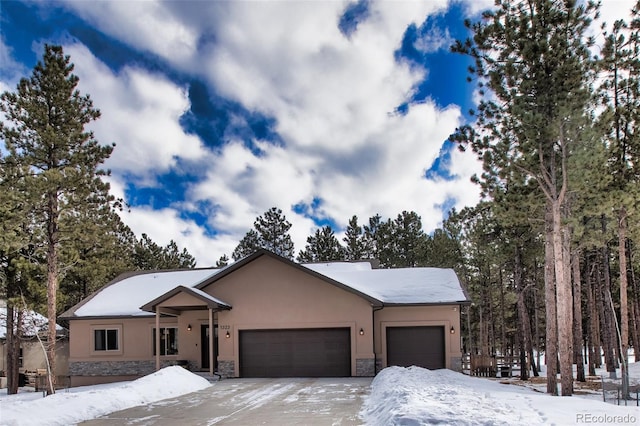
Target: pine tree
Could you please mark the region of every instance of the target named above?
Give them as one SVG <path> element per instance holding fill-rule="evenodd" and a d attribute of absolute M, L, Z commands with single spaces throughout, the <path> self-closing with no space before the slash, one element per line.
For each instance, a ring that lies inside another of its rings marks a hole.
<path fill-rule="evenodd" d="M 99 118 L 100 112 L 94 108 L 90 96 L 82 96 L 76 89 L 79 78 L 72 73 L 74 67 L 60 46 L 45 45 L 44 55 L 34 68 L 31 78 L 22 78 L 15 93 L 5 91 L 0 98 L 0 110 L 4 113 L 6 122 L 0 122 L 0 135 L 5 142 L 9 160 L 28 167 L 30 173 L 24 177 L 23 189 L 28 196 L 28 203 L 36 218 L 35 224 L 41 231 L 45 248 L 48 326 L 48 341 L 47 356 L 50 367 L 48 393 L 53 393 L 55 386 L 55 352 L 57 305 L 57 295 L 61 272 L 61 247 L 74 237 L 72 230 L 66 228 L 64 224 L 65 217 L 82 211 L 99 208 L 114 201 L 113 197 L 109 195 L 109 185 L 100 178 L 108 173 L 98 167 L 111 155 L 113 147 L 100 145 L 94 138 L 92 133 L 84 130 L 86 125 Z"/>
<path fill-rule="evenodd" d="M 238 260 L 251 254 L 257 250 L 263 248 L 288 259 L 293 260 L 294 256 L 294 244 L 288 232 L 292 225 L 288 222 L 281 209 L 273 207 L 262 215 L 257 217 L 254 223 L 254 229 L 247 232 L 232 254 L 233 260 Z"/>
<path fill-rule="evenodd" d="M 556 305 L 555 313 L 549 312 L 547 339 L 553 339 L 557 328 L 559 348 L 562 396 L 573 394 L 572 303 L 567 241 L 567 197 L 570 190 L 568 165 L 573 147 L 584 139 L 582 131 L 588 127 L 587 112 L 590 95 L 589 89 L 591 60 L 585 35 L 590 24 L 590 15 L 598 8 L 593 2 L 577 5 L 575 1 L 533 0 L 529 2 L 498 1 L 496 9 L 483 15 L 484 21 L 469 25 L 474 33 L 474 39 L 456 43 L 454 50 L 471 56 L 476 61 L 471 71 L 479 78 L 482 92 L 488 86 L 491 96 L 481 102 L 477 112 L 477 131 L 471 126 L 460 127 L 452 139 L 469 144 L 484 162 L 485 172 L 482 177 L 485 182 L 500 179 L 514 168 L 536 182 L 546 201 L 547 214 L 543 217 L 548 227 L 548 243 L 547 306 Z M 549 377 L 548 392 L 557 394 L 553 377 Z M 553 342 L 548 342 L 548 347 L 553 347 Z"/>
<path fill-rule="evenodd" d="M 345 231 L 345 237 L 342 239 L 345 244 L 345 259 L 355 261 L 367 258 L 368 251 L 364 240 L 364 236 L 362 227 L 358 225 L 358 219 L 355 214 L 349 221 L 349 223 Z"/>
<path fill-rule="evenodd" d="M 215 267 L 218 268 L 222 268 L 228 266 L 229 262 L 229 259 L 227 255 L 225 254 L 223 254 L 216 263 Z"/>
<path fill-rule="evenodd" d="M 294 246 L 291 238 L 288 232 L 292 225 L 286 219 L 281 209 L 273 207 L 260 216 L 254 221 L 254 226 L 260 237 L 262 247 L 272 252 L 288 259 L 293 259 L 294 255 Z"/>
<path fill-rule="evenodd" d="M 344 260 L 345 251 L 336 237 L 330 226 L 325 226 L 315 231 L 315 235 L 307 237 L 307 244 L 304 251 L 300 252 L 296 260 L 302 263 L 325 262 Z"/>
<path fill-rule="evenodd" d="M 262 242 L 259 235 L 257 231 L 253 230 L 249 230 L 245 236 L 241 240 L 232 253 L 232 257 L 234 261 L 237 261 L 252 254 L 260 248 L 262 247 Z"/>
<path fill-rule="evenodd" d="M 605 33 L 606 38 L 599 63 L 603 79 L 600 88 L 600 93 L 605 110 L 600 116 L 599 124 L 604 131 L 607 160 L 605 173 L 612 178 L 606 191 L 607 200 L 604 204 L 609 209 L 602 214 L 615 213 L 611 219 L 616 223 L 618 241 L 618 249 L 620 288 L 620 348 L 622 360 L 621 366 L 623 387 L 622 391 L 625 398 L 629 397 L 628 357 L 627 353 L 629 340 L 627 245 L 628 224 L 639 222 L 631 219 L 638 216 L 640 208 L 638 183 L 640 179 L 640 170 L 637 165 L 640 158 L 640 134 L 637 130 L 640 120 L 640 0 L 632 10 L 632 21 L 630 25 L 621 20 L 615 22 L 610 34 Z"/>
<path fill-rule="evenodd" d="M 134 268 L 142 270 L 181 269 L 195 268 L 196 264 L 195 258 L 184 248 L 181 252 L 173 239 L 164 247 L 161 246 L 154 242 L 148 235 L 143 233 L 140 240 L 137 242 L 133 251 L 133 258 Z"/>
<path fill-rule="evenodd" d="M 394 258 L 395 256 L 394 267 L 413 267 L 421 265 L 425 263 L 424 255 L 424 247 L 427 241 L 427 237 L 423 230 L 420 216 L 415 212 L 402 211 L 395 220 L 392 227 L 393 231 L 393 241 L 392 245 L 395 251 Z"/>

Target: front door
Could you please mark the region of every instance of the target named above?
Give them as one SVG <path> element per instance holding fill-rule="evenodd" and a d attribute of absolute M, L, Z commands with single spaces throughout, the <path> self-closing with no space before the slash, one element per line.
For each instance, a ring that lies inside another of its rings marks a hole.
<path fill-rule="evenodd" d="M 201 364 L 203 370 L 207 370 L 210 368 L 209 361 L 209 324 L 201 324 Z M 218 326 L 214 324 L 214 367 L 214 371 L 217 371 L 217 365 L 218 343 Z"/>

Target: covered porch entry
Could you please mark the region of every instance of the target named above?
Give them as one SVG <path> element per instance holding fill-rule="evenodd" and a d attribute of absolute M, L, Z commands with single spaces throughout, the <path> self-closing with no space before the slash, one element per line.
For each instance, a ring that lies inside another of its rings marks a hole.
<path fill-rule="evenodd" d="M 184 286 L 179 286 L 141 307 L 142 310 L 155 313 L 155 336 L 154 340 L 155 348 L 155 367 L 158 371 L 161 367 L 161 358 L 162 354 L 161 345 L 162 340 L 160 317 L 165 316 L 171 316 L 178 317 L 196 311 L 207 311 L 207 321 L 199 327 L 194 324 L 183 325 L 178 327 L 178 337 L 183 333 L 184 338 L 178 339 L 186 343 L 188 347 L 179 347 L 177 357 L 200 365 L 212 375 L 216 372 L 216 360 L 217 356 L 216 343 L 216 332 L 217 326 L 215 318 L 217 312 L 232 309 L 230 305 L 198 289 Z M 189 350 L 193 341 L 199 342 L 200 351 Z M 199 333 L 199 337 L 191 335 L 191 333 Z"/>

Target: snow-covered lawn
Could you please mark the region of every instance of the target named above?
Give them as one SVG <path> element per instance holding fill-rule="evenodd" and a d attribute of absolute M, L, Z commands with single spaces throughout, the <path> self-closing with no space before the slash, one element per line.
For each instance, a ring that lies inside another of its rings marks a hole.
<path fill-rule="evenodd" d="M 372 384 L 372 391 L 361 412 L 364 423 L 368 425 L 421 425 L 430 424 L 453 425 L 519 425 L 630 424 L 635 425 L 640 424 L 640 408 L 633 406 L 618 406 L 602 402 L 600 393 L 589 396 L 553 397 L 529 388 L 512 384 L 505 384 L 493 379 L 473 377 L 447 370 L 432 371 L 417 367 L 389 367 L 378 374 Z M 640 364 L 634 367 L 634 372 L 640 376 Z"/>
<path fill-rule="evenodd" d="M 144 405 L 200 390 L 211 385 L 207 380 L 178 366 L 172 366 L 136 380 L 129 382 L 72 388 L 68 391 L 60 390 L 53 395 L 43 398 L 41 392 L 25 392 L 8 396 L 5 388 L 0 395 L 0 426 L 53 425 L 71 425 L 116 411 L 140 405 Z"/>
<path fill-rule="evenodd" d="M 581 424 L 640 425 L 640 408 L 633 406 L 619 406 L 602 402 L 600 393 L 568 397 L 553 397 L 527 387 L 503 383 L 499 380 L 473 377 L 447 370 L 431 371 L 416 367 L 391 367 L 380 372 L 373 381 L 371 393 L 366 399 L 361 412 L 364 425 L 420 425 L 424 424 L 469 425 L 534 425 L 538 424 L 577 425 Z M 38 392 L 23 392 L 9 397 L 4 389 L 0 395 L 0 425 L 70 425 L 130 407 L 147 404 L 199 390 L 211 386 L 207 380 L 180 367 L 168 367 L 153 374 L 131 382 L 75 388 L 44 398 Z M 640 362 L 629 365 L 632 383 L 640 381 Z"/>

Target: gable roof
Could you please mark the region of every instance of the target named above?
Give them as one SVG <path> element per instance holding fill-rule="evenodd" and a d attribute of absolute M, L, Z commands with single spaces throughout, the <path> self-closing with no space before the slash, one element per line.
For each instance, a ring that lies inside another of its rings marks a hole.
<path fill-rule="evenodd" d="M 163 302 L 180 293 L 185 293 L 194 297 L 204 304 L 200 305 L 192 305 L 185 307 L 175 308 L 177 307 L 172 307 L 172 309 L 184 310 L 187 309 L 202 309 L 227 310 L 231 309 L 231 305 L 224 302 L 199 289 L 181 285 L 139 308 L 142 310 L 149 312 L 155 312 L 156 306 Z"/>
<path fill-rule="evenodd" d="M 69 319 L 81 317 L 143 316 L 147 316 L 151 314 L 140 309 L 146 303 L 159 297 L 179 286 L 192 287 L 215 274 L 219 273 L 222 269 L 207 268 L 198 269 L 126 273 L 121 275 L 91 296 L 62 314 L 60 319 Z"/>
<path fill-rule="evenodd" d="M 261 257 L 266 256 L 274 259 L 303 272 L 314 276 L 332 285 L 351 293 L 355 294 L 371 303 L 373 305 L 378 306 L 383 305 L 381 301 L 370 295 L 355 288 L 349 286 L 328 276 L 318 273 L 290 260 L 264 249 L 259 249 L 251 255 L 244 258 L 234 263 L 226 268 L 218 274 L 196 285 L 196 288 L 203 289 L 219 280 L 225 276 L 230 274 Z"/>
<path fill-rule="evenodd" d="M 310 264 L 299 264 L 263 249 L 262 249 L 222 269 L 207 268 L 201 269 L 144 272 L 123 274 L 82 302 L 62 314 L 59 318 L 66 319 L 96 317 L 151 316 L 156 305 L 182 291 L 187 292 L 199 298 L 206 304 L 222 309 L 231 309 L 230 305 L 210 295 L 202 290 L 220 279 L 242 268 L 246 265 L 264 256 L 275 259 L 287 265 L 365 299 L 374 306 L 402 305 L 465 304 L 470 302 L 453 269 L 424 268 L 374 269 L 369 261 L 357 262 L 337 262 Z"/>
<path fill-rule="evenodd" d="M 34 337 L 38 334 L 47 333 L 48 321 L 47 317 L 32 310 L 26 310 L 22 309 L 22 325 L 21 330 L 23 337 L 29 338 Z M 0 339 L 6 339 L 7 331 L 7 308 L 5 299 L 0 299 Z M 67 330 L 56 323 L 56 334 L 61 335 L 65 335 Z"/>
<path fill-rule="evenodd" d="M 370 262 L 358 262 L 354 263 L 342 262 L 305 264 L 304 267 L 308 268 L 376 298 L 386 305 L 422 305 L 456 303 L 468 303 L 469 301 L 456 274 L 453 269 L 421 267 L 388 269 L 372 269 Z"/>

